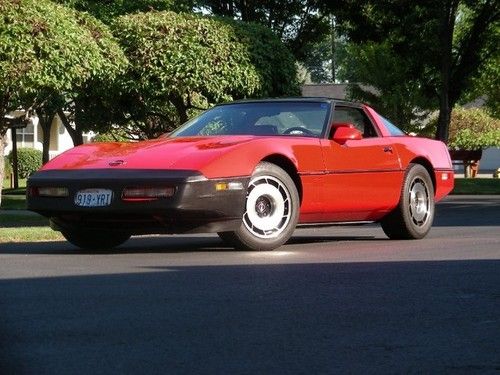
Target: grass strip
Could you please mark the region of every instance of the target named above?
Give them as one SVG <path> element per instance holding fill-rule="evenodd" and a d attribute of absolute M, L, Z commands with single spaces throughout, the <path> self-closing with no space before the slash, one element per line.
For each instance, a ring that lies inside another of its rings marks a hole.
<path fill-rule="evenodd" d="M 500 195 L 500 179 L 490 178 L 472 178 L 468 179 L 462 178 L 456 178 L 455 181 L 455 186 L 451 194 L 462 195 Z"/>
<path fill-rule="evenodd" d="M 11 183 L 10 179 L 5 178 L 3 182 L 3 189 L 8 190 L 16 190 L 11 188 L 10 189 Z M 26 187 L 26 184 L 27 180 L 25 179 L 21 179 L 21 177 L 18 181 L 19 190 L 20 189 L 22 189 Z"/>
<path fill-rule="evenodd" d="M 48 227 L 18 227 L 14 228 L 0 228 L 0 244 L 5 243 L 33 242 L 54 241 L 60 241 L 64 240 L 63 236 L 58 232 L 54 231 Z"/>
<path fill-rule="evenodd" d="M 1 209 L 6 210 L 25 210 L 26 208 L 26 197 L 23 195 L 11 195 L 3 194 L 2 197 L 1 205 Z"/>
<path fill-rule="evenodd" d="M 38 227 L 48 226 L 48 219 L 42 216 L 33 213 L 25 212 L 19 212 L 12 210 L 0 210 L 0 228 L 19 227 L 27 227 L 31 226 Z"/>

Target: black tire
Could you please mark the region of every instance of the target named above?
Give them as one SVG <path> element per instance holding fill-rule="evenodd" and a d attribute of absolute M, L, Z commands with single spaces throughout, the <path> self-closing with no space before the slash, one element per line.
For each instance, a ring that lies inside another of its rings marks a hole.
<path fill-rule="evenodd" d="M 294 231 L 298 221 L 300 201 L 297 188 L 289 175 L 281 168 L 274 164 L 267 162 L 261 162 L 255 169 L 248 187 L 245 211 L 242 223 L 238 230 L 231 232 L 222 232 L 218 233 L 222 240 L 238 249 L 246 250 L 265 251 L 272 250 L 282 245 L 290 238 Z"/>
<path fill-rule="evenodd" d="M 420 239 L 426 236 L 430 230 L 432 225 L 435 211 L 434 190 L 432 181 L 426 168 L 419 164 L 410 164 L 405 174 L 399 202 L 397 208 L 381 221 L 382 228 L 386 235 L 391 239 Z"/>
<path fill-rule="evenodd" d="M 67 241 L 76 246 L 84 249 L 93 250 L 102 250 L 111 249 L 120 245 L 128 240 L 132 236 L 128 233 L 106 231 L 71 229 L 65 229 L 61 232 Z"/>

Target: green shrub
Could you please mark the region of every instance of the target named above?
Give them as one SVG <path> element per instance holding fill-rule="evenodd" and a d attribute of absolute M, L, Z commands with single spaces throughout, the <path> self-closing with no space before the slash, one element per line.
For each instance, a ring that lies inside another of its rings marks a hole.
<path fill-rule="evenodd" d="M 42 165 L 42 151 L 30 148 L 19 148 L 17 153 L 18 159 L 18 174 L 19 178 L 26 178 L 39 169 Z M 12 163 L 12 151 L 8 157 L 9 163 L 13 164 Z"/>
<path fill-rule="evenodd" d="M 491 147 L 500 147 L 500 120 L 492 117 L 483 109 L 477 108 L 472 108 L 468 109 L 461 107 L 457 107 L 452 110 L 449 131 L 449 137 L 448 146 L 450 150 L 479 150 Z M 430 136 L 434 135 L 437 124 L 437 114 L 425 129 L 421 133 L 421 135 Z"/>
<path fill-rule="evenodd" d="M 491 117 L 485 110 L 477 108 L 466 109 L 458 107 L 452 110 L 449 134 L 449 148 L 456 150 L 475 150 L 484 149 L 490 147 L 500 147 L 500 120 Z"/>

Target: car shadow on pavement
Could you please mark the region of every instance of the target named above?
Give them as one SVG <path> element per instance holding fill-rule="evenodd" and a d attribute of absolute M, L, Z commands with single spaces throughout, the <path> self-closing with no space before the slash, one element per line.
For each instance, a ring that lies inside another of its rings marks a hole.
<path fill-rule="evenodd" d="M 149 268 L 143 272 L 0 279 L 0 374 L 105 373 L 109 374 L 144 373 L 314 374 L 357 373 L 497 373 L 500 369 L 498 350 L 500 343 L 499 327 L 500 287 L 499 259 L 454 261 L 285 264 L 261 265 L 162 266 Z"/>
<path fill-rule="evenodd" d="M 221 241 L 217 236 L 137 236 L 132 238 L 124 244 L 114 249 L 102 249 L 90 250 L 80 249 L 64 241 L 32 242 L 0 244 L 0 254 L 28 254 L 53 255 L 76 254 L 81 255 L 90 254 L 101 254 L 105 255 L 120 254 L 165 253 L 208 252 L 230 252 L 239 251 Z M 335 236 L 319 235 L 308 236 L 298 235 L 293 237 L 283 246 L 300 244 L 305 245 L 309 244 L 346 241 L 379 241 L 388 240 L 385 238 L 377 238 L 374 236 Z"/>

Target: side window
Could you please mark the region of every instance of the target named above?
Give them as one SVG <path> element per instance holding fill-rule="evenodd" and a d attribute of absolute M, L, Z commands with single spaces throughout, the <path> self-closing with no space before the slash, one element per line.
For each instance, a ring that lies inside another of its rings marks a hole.
<path fill-rule="evenodd" d="M 335 107 L 334 112 L 333 119 L 333 123 L 351 123 L 359 130 L 363 133 L 364 138 L 372 137 L 376 137 L 378 136 L 371 122 L 366 115 L 362 110 L 357 108 L 343 107 Z"/>

